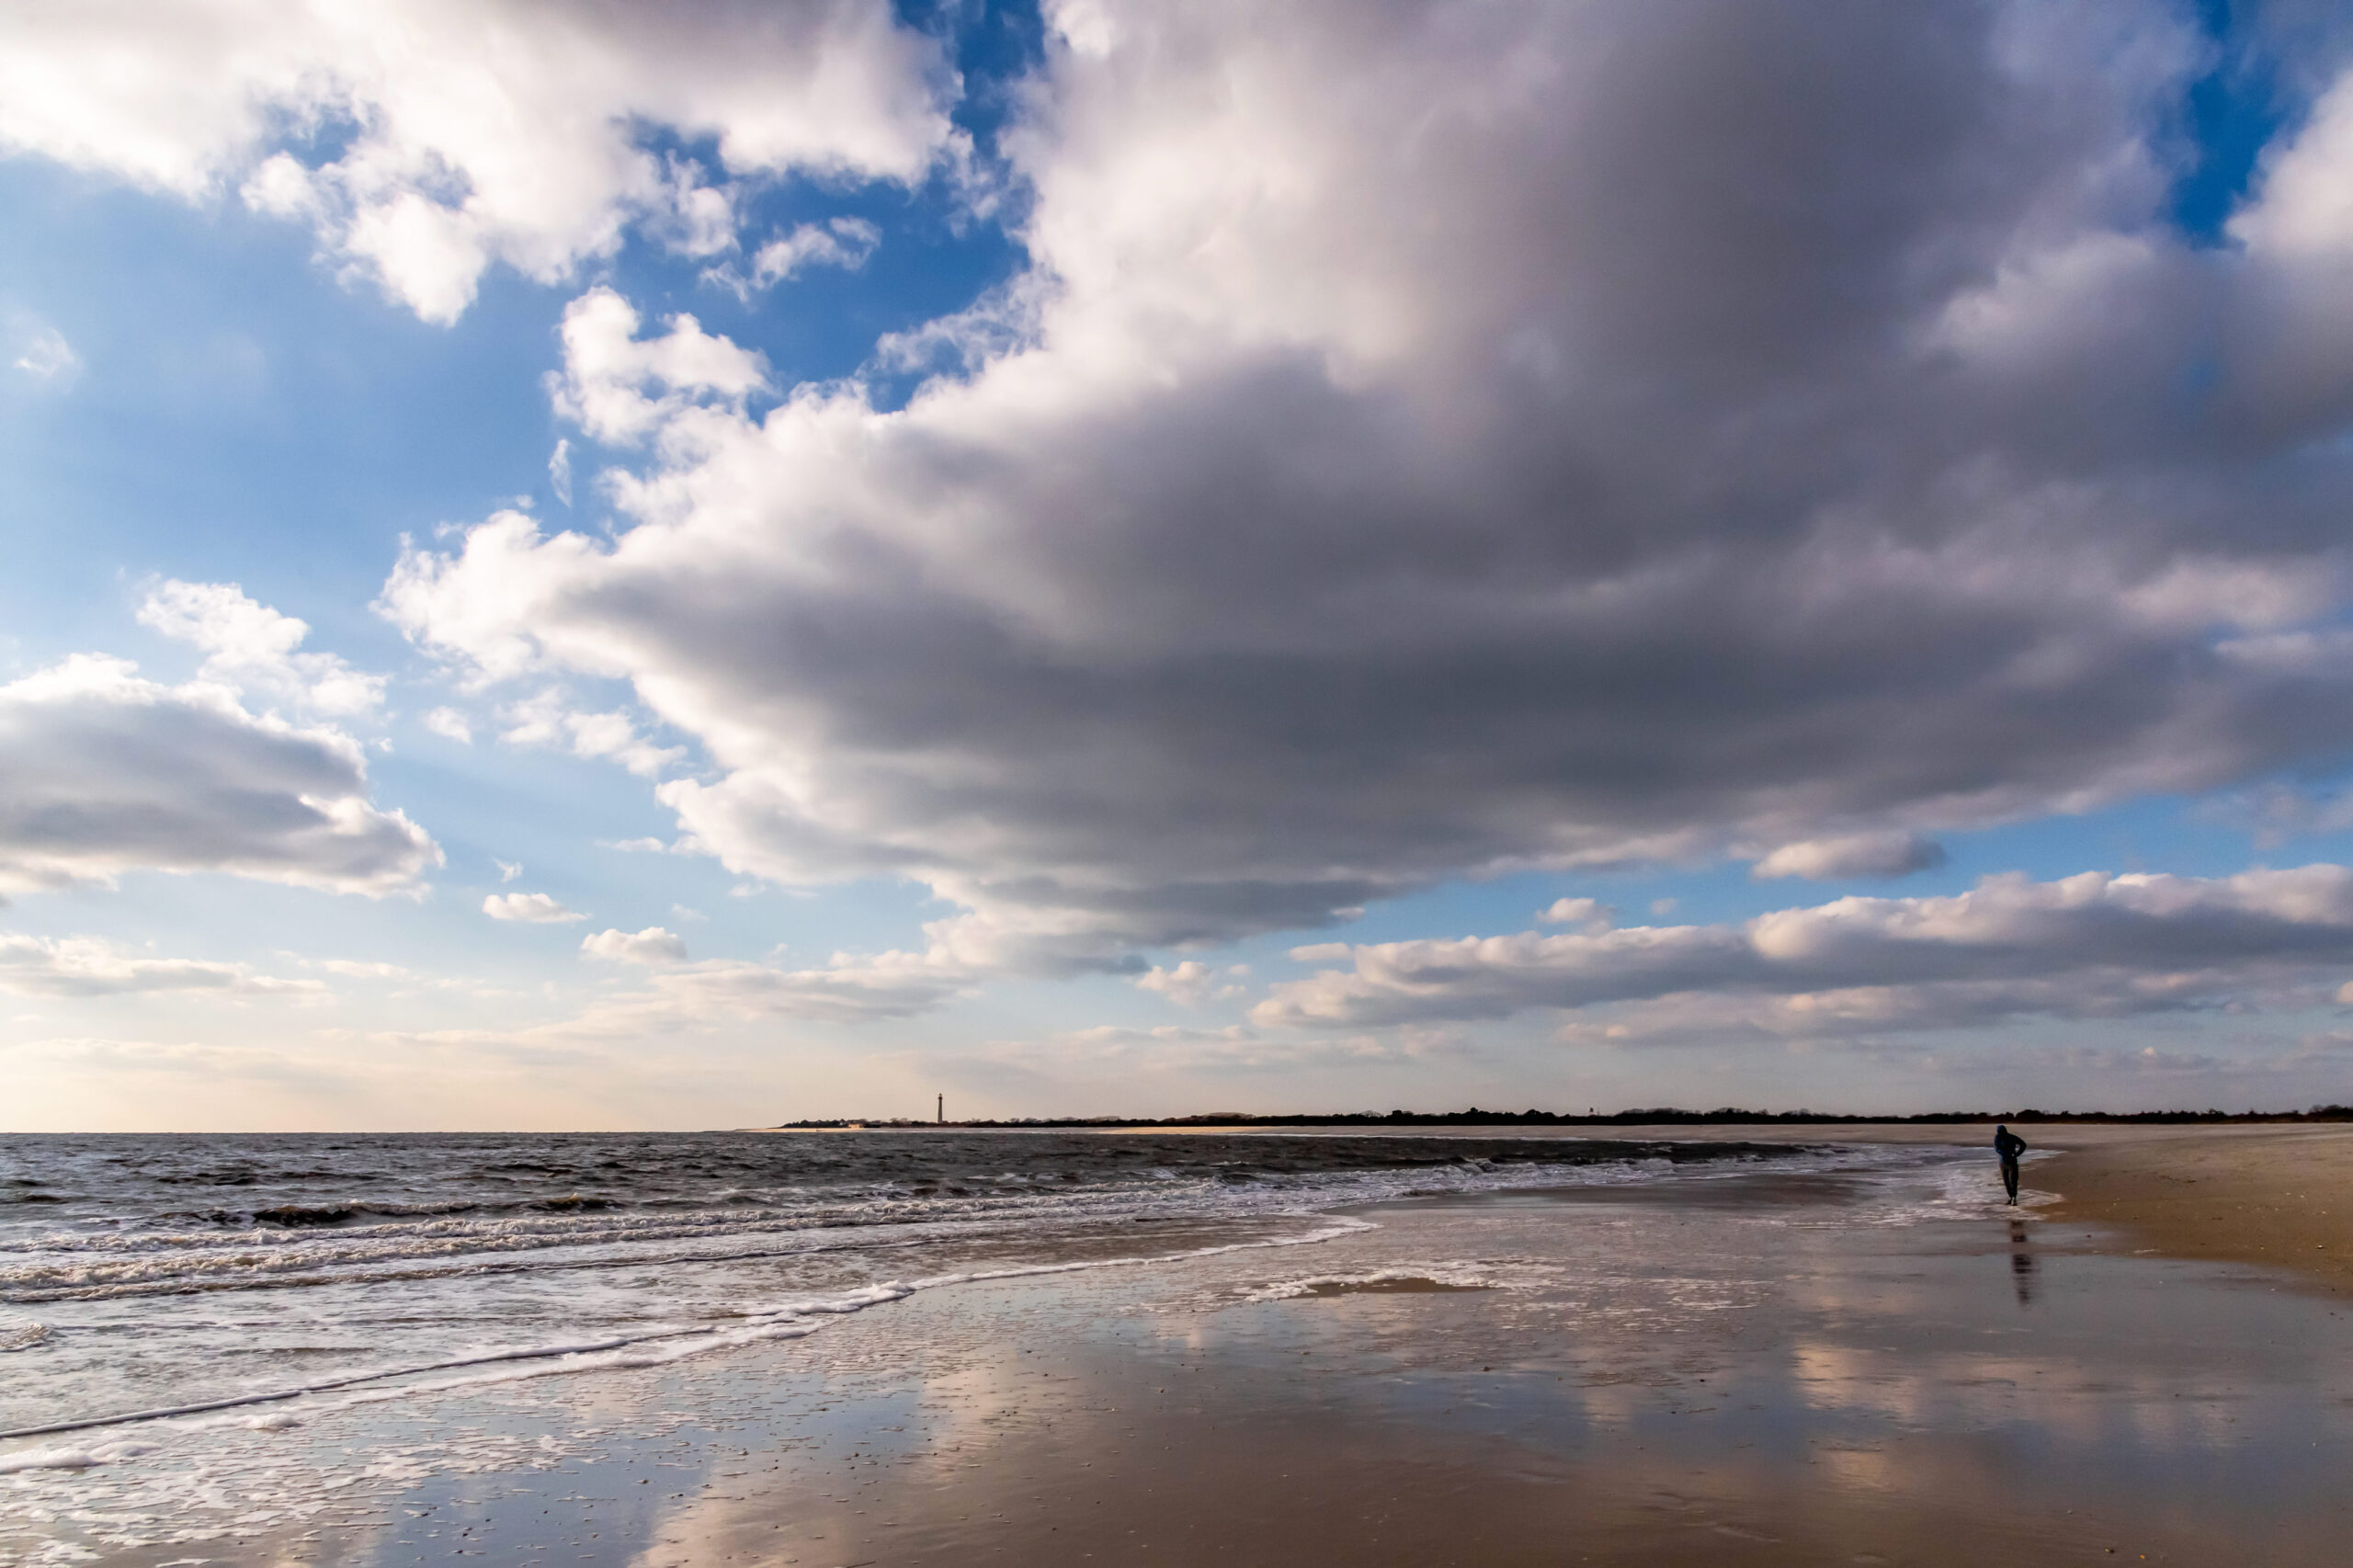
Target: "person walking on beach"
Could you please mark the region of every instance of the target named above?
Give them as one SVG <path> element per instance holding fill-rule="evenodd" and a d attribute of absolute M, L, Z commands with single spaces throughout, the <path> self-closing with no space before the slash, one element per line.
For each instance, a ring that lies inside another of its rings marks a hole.
<path fill-rule="evenodd" d="M 2018 1203 L 2019 1168 L 2019 1155 L 2028 1146 L 2025 1141 L 2009 1131 L 2006 1124 L 1999 1124 L 1993 1142 L 1999 1159 L 2002 1178 L 2010 1207 Z"/>

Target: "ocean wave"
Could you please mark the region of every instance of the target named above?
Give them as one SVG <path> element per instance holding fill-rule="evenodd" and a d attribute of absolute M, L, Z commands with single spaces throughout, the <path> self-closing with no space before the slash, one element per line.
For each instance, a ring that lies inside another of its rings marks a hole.
<path fill-rule="evenodd" d="M 113 1463 L 157 1450 L 158 1444 L 127 1440 L 92 1445 L 65 1445 L 28 1449 L 0 1456 L 0 1475 L 42 1470 L 78 1471 Z"/>
<path fill-rule="evenodd" d="M 361 1211 L 358 1206 L 320 1206 L 313 1222 L 293 1221 L 261 1232 L 65 1232 L 18 1238 L 0 1251 L 0 1302 L 19 1304 L 229 1290 L 288 1289 L 541 1270 L 693 1265 L 821 1251 L 810 1237 L 848 1231 L 861 1246 L 1002 1233 L 1013 1230 L 1127 1223 L 1149 1218 L 1234 1218 L 1472 1188 L 1579 1185 L 1641 1179 L 1656 1163 L 1645 1158 L 1603 1164 L 1509 1165 L 1464 1158 L 1448 1166 L 1275 1175 L 1262 1172 L 1239 1182 L 1222 1169 L 1077 1184 L 1019 1182 L 977 1191 L 981 1178 L 923 1197 L 900 1187 L 851 1196 L 833 1192 L 796 1208 L 654 1210 L 537 1204 L 495 1212 L 357 1222 L 329 1217 Z"/>

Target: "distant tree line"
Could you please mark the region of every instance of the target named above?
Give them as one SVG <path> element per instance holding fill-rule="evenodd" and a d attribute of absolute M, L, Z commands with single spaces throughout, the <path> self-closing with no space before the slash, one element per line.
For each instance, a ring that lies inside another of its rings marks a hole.
<path fill-rule="evenodd" d="M 1633 1108 L 1607 1114 L 1566 1114 L 1540 1110 L 1500 1111 L 1474 1108 L 1450 1112 L 1366 1111 L 1321 1115 L 1257 1115 L 1242 1112 L 1216 1112 L 1172 1118 L 1026 1118 L 945 1123 L 961 1129 L 1108 1129 L 1133 1128 L 1626 1126 L 1684 1125 L 1956 1124 L 1975 1122 L 2165 1124 L 2353 1121 L 2353 1106 L 2329 1103 L 2303 1110 L 2225 1112 L 2219 1109 L 2120 1112 L 2022 1109 L 1949 1111 L 1902 1116 L 1848 1115 L 1803 1109 L 1776 1112 L 1729 1107 L 1705 1111 L 1664 1107 Z M 942 1125 L 919 1119 L 831 1119 L 779 1123 L 777 1130 L 913 1129 Z"/>

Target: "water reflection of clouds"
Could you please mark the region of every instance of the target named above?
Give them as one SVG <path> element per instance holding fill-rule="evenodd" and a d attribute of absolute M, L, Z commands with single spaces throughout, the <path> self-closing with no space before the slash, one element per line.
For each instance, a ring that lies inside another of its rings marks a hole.
<path fill-rule="evenodd" d="M 2152 1380 L 2105 1380 L 2096 1391 L 2066 1386 L 2079 1381 L 2083 1369 L 2072 1358 L 1961 1353 L 1926 1354 L 1802 1341 L 1790 1347 L 1790 1389 L 1797 1401 L 1816 1411 L 1867 1414 L 1905 1427 L 1945 1430 L 2029 1422 L 2054 1439 L 2086 1444 L 2101 1440 L 2113 1420 L 2108 1406 L 2117 1399 L 2164 1397 L 2171 1405 L 2175 1390 Z"/>
<path fill-rule="evenodd" d="M 2267 1446 L 2321 1451 L 2346 1438 L 2341 1375 L 2314 1376 L 2318 1312 L 2206 1269 L 2040 1252 L 2028 1228 L 1966 1218 L 1939 1229 L 1763 1225 L 1756 1213 L 1638 1215 L 1606 1210 L 1520 1212 L 1427 1210 L 1381 1214 L 1381 1228 L 1301 1253 L 1208 1259 L 1149 1280 L 1073 1279 L 1024 1299 L 924 1301 L 926 1322 L 1009 1328 L 1011 1342 L 924 1374 L 923 1484 L 961 1486 L 974 1506 L 1012 1506 L 997 1466 L 1116 1447 L 1131 1426 L 1205 1403 L 1223 1418 L 1295 1421 L 1314 1411 L 1337 1432 L 1408 1434 L 1404 1442 L 1509 1441 L 1540 1471 L 1584 1485 L 1682 1491 L 1684 1510 L 1711 1529 L 1776 1507 L 1802 1528 L 1840 1540 L 1857 1500 L 1902 1510 L 1933 1495 L 1971 1512 L 2006 1513 L 2027 1497 L 2058 1516 L 2078 1486 L 2108 1506 L 2124 1498 L 2187 1530 L 2237 1513 Z M 1253 1301 L 1254 1288 L 1302 1270 L 1337 1275 L 1433 1257 L 1510 1275 L 1514 1289 L 1455 1295 Z M 1018 1346 L 1057 1356 L 1093 1349 L 1109 1383 L 1033 1381 Z M 1165 1406 L 1144 1393 L 1125 1415 L 1076 1396 L 1138 1379 L 1171 1383 Z"/>

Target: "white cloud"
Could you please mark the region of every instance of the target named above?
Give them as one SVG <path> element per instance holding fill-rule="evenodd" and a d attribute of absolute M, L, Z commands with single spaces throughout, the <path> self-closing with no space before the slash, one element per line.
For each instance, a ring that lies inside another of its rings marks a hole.
<path fill-rule="evenodd" d="M 331 973 L 352 978 L 399 979 L 410 976 L 411 971 L 401 965 L 377 960 L 306 960 Z"/>
<path fill-rule="evenodd" d="M 35 331 L 13 362 L 14 368 L 44 381 L 70 376 L 80 365 L 80 358 L 68 341 L 55 328 L 44 327 Z"/>
<path fill-rule="evenodd" d="M 406 632 L 482 680 L 626 679 L 663 723 L 700 742 L 712 772 L 659 787 L 688 836 L 739 874 L 788 884 L 911 878 L 959 909 L 929 938 L 973 969 L 1122 970 L 1138 951 L 1331 924 L 1369 902 L 1472 873 L 1707 859 L 1777 845 L 1781 867 L 1891 866 L 1848 846 L 2338 766 L 2353 724 L 2353 664 L 2328 632 L 2353 594 L 2340 503 L 2353 473 L 2353 364 L 2264 325 L 2279 302 L 2333 240 L 2197 250 L 2168 232 L 2170 118 L 2205 55 L 2177 11 L 2131 6 L 1813 9 L 1730 1 L 1404 7 L 1136 0 L 1098 28 L 1068 8 L 1006 144 L 1030 196 L 1016 233 L 1031 268 L 970 311 L 907 335 L 949 368 L 887 412 L 855 384 L 790 388 L 754 416 L 766 367 L 685 317 L 651 335 L 619 294 L 591 290 L 569 312 L 558 403 L 586 430 L 647 454 L 610 492 L 625 527 L 609 541 L 495 515 L 448 553 L 411 550 L 382 601 Z M 2334 107 L 2294 143 L 2334 170 Z M 2281 153 L 2259 201 L 2306 201 Z"/>
<path fill-rule="evenodd" d="M 642 777 L 657 778 L 685 756 L 684 747 L 659 747 L 639 734 L 634 721 L 623 711 L 583 712 L 573 710 L 563 691 L 550 690 L 507 707 L 501 717 L 509 727 L 499 737 L 509 744 L 563 750 L 584 759 L 607 758 Z"/>
<path fill-rule="evenodd" d="M 464 714 L 452 708 L 441 707 L 429 710 L 421 721 L 428 731 L 462 744 L 471 744 L 472 740 L 472 723 Z"/>
<path fill-rule="evenodd" d="M 754 290 L 769 288 L 812 267 L 829 267 L 853 271 L 861 269 L 881 244 L 881 231 L 872 223 L 860 218 L 836 218 L 824 224 L 806 223 L 763 244 L 754 255 L 748 277 L 730 266 L 706 270 L 705 280 L 725 287 L 746 301 Z"/>
<path fill-rule="evenodd" d="M 705 257 L 737 247 L 736 192 L 731 186 L 705 184 L 705 170 L 699 163 L 673 155 L 666 160 L 664 189 L 649 229 L 672 253 L 689 257 Z"/>
<path fill-rule="evenodd" d="M 972 976 L 925 955 L 888 953 L 872 958 L 836 957 L 824 967 L 794 970 L 741 962 L 710 962 L 654 975 L 658 1008 L 674 1015 L 694 1017 L 783 1017 L 844 1022 L 907 1017 L 932 1011 L 971 990 Z"/>
<path fill-rule="evenodd" d="M 1216 972 L 1205 962 L 1188 960 L 1171 968 L 1154 967 L 1131 982 L 1140 989 L 1157 994 L 1180 1006 L 1195 1006 L 1208 1000 L 1217 982 Z"/>
<path fill-rule="evenodd" d="M 600 285 L 567 306 L 561 329 L 564 351 L 564 372 L 550 381 L 555 410 L 602 442 L 633 444 L 665 422 L 704 406 L 740 411 L 745 398 L 769 386 L 766 360 L 724 337 L 705 334 L 693 315 L 681 313 L 668 318 L 666 333 L 655 337 L 640 337 L 642 320 L 635 308 L 611 289 Z"/>
<path fill-rule="evenodd" d="M 501 1043 L 553 1046 L 584 1041 L 624 1041 L 636 1048 L 662 1035 L 699 1033 L 735 1024 L 779 1018 L 851 1024 L 920 1015 L 971 993 L 972 977 L 924 955 L 890 952 L 872 956 L 836 955 L 824 966 L 799 969 L 735 960 L 665 963 L 650 968 L 644 989 L 600 998 L 571 1017 L 517 1031 L 458 1031 L 454 1038 L 475 1044 Z"/>
<path fill-rule="evenodd" d="M 486 895 L 482 907 L 484 914 L 497 921 L 539 924 L 570 923 L 587 919 L 587 915 L 570 910 L 548 893 L 517 893 Z"/>
<path fill-rule="evenodd" d="M 2298 836 L 2337 834 L 2353 828 L 2353 789 L 2313 793 L 2274 783 L 2204 803 L 2202 814 L 2249 833 L 2258 848 L 2270 849 Z"/>
<path fill-rule="evenodd" d="M 1404 1029 L 1380 1037 L 1366 1035 L 1268 1039 L 1246 1025 L 1211 1029 L 1179 1025 L 1141 1028 L 1120 1026 L 1097 1026 L 1026 1040 L 993 1041 L 954 1065 L 993 1078 L 1009 1070 L 1063 1086 L 1094 1072 L 1107 1072 L 1131 1085 L 1134 1074 L 1246 1074 L 1400 1066 L 1451 1052 L 1455 1042 L 1437 1031 Z"/>
<path fill-rule="evenodd" d="M 1530 1008 L 1605 1011 L 1583 1034 L 1608 1038 L 1733 1039 L 1757 1029 L 1780 1034 L 1961 1027 L 2033 1014 L 2083 1017 L 2209 1006 L 2256 997 L 2312 1006 L 2353 960 L 2353 869 L 2322 864 L 2212 879 L 2089 873 L 2041 884 L 2016 875 L 1988 878 L 1962 895 L 1900 899 L 1852 897 L 1761 915 L 1745 923 L 1361 945 L 1347 950 L 1353 966 L 1278 985 L 1253 1015 L 1260 1024 L 1352 1028 L 1420 1020 L 1495 1018 Z M 1605 1010 L 1625 1004 L 1653 1005 L 1625 1019 Z"/>
<path fill-rule="evenodd" d="M 524 869 L 520 863 L 494 858 L 493 865 L 497 869 L 501 883 L 513 882 L 522 875 Z"/>
<path fill-rule="evenodd" d="M 569 438 L 559 438 L 550 457 L 548 467 L 551 489 L 561 503 L 569 508 L 573 504 L 573 476 Z"/>
<path fill-rule="evenodd" d="M 674 916 L 685 922 L 700 923 L 708 922 L 710 916 L 705 913 L 682 903 L 674 903 L 672 910 Z"/>
<path fill-rule="evenodd" d="M 543 283 L 568 278 L 583 260 L 612 254 L 631 224 L 690 255 L 733 244 L 733 208 L 691 168 L 659 159 L 640 140 L 649 129 L 714 143 L 725 170 L 747 177 L 799 171 L 835 179 L 915 180 L 959 140 L 944 116 L 957 81 L 933 37 L 898 25 L 884 0 L 829 0 L 751 10 L 728 5 L 551 6 L 526 0 L 413 0 L 394 11 L 313 0 L 203 0 L 158 11 L 123 0 L 16 11 L 0 27 L 0 144 L 198 199 L 234 183 L 254 209 L 310 225 L 330 256 L 377 278 L 388 294 L 429 321 L 450 322 L 470 304 L 483 268 L 497 261 Z M 281 147 L 324 130 L 350 132 L 333 160 L 308 165 Z"/>
<path fill-rule="evenodd" d="M 325 714 L 352 715 L 370 713 L 381 704 L 386 677 L 356 671 L 336 655 L 299 652 L 310 630 L 306 623 L 256 602 L 235 584 L 191 583 L 165 579 L 150 589 L 137 614 L 140 622 L 167 637 L 192 643 L 208 653 L 201 673 L 205 679 L 277 698 Z"/>
<path fill-rule="evenodd" d="M 881 242 L 879 229 L 868 221 L 853 218 L 835 218 L 823 227 L 807 223 L 761 246 L 754 258 L 754 281 L 763 287 L 782 281 L 811 267 L 831 267 L 852 270 L 860 269 Z"/>
<path fill-rule="evenodd" d="M 1611 907 L 1589 897 L 1562 897 L 1535 916 L 1541 924 L 1570 925 L 1599 929 L 1608 927 L 1614 921 L 1615 912 Z M 1333 944 L 1344 955 L 1348 949 L 1346 944 Z"/>
<path fill-rule="evenodd" d="M 1824 837 L 1784 845 L 1755 862 L 1751 875 L 1760 880 L 1794 877 L 1811 880 L 1898 877 L 1943 865 L 1947 857 L 1941 845 L 1901 830 Z"/>
<path fill-rule="evenodd" d="M 584 937 L 580 949 L 585 955 L 605 960 L 656 967 L 682 964 L 688 960 L 688 950 L 682 938 L 663 927 L 654 926 L 631 934 L 612 928 Z"/>
<path fill-rule="evenodd" d="M 245 964 L 137 957 L 101 938 L 86 937 L 48 939 L 16 934 L 0 934 L 0 990 L 22 995 L 81 998 L 149 993 L 218 992 L 237 994 L 317 995 L 325 989 L 316 982 L 285 980 L 255 974 Z"/>
<path fill-rule="evenodd" d="M 412 890 L 442 855 L 428 835 L 401 813 L 371 805 L 362 748 L 332 727 L 300 727 L 244 710 L 226 688 L 204 681 L 173 687 L 142 679 L 129 662 L 81 655 L 0 687 L 0 892 L 111 882 L 131 870 L 221 871 L 263 880 L 372 895 Z"/>

